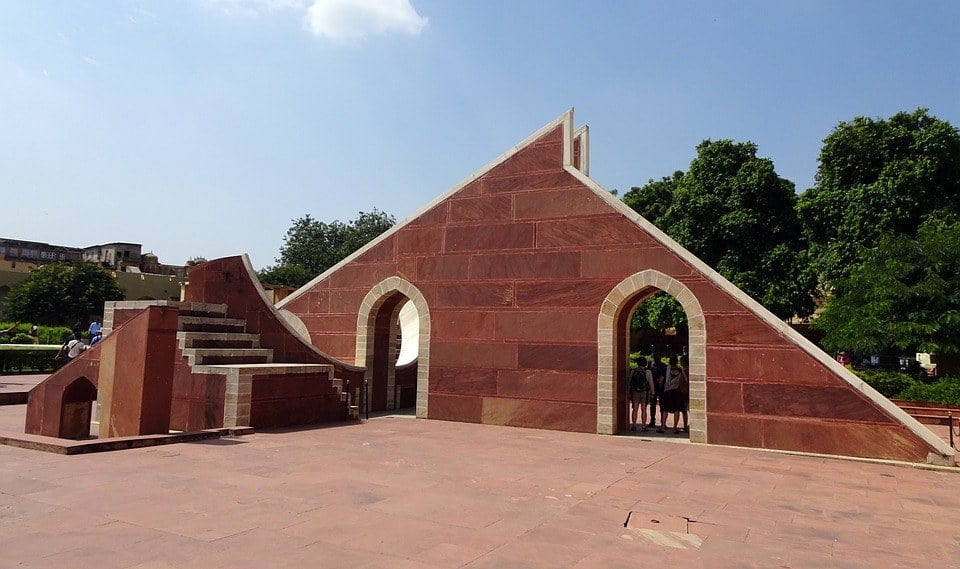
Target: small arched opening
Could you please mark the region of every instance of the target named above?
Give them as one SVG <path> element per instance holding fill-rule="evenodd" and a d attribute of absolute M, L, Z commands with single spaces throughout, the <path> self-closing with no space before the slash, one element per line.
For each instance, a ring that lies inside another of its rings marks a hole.
<path fill-rule="evenodd" d="M 425 418 L 427 411 L 429 356 L 429 312 L 422 294 L 410 283 L 397 277 L 390 277 L 377 285 L 368 293 L 361 305 L 358 323 L 356 364 L 366 367 L 367 404 L 369 411 L 376 412 L 415 407 L 417 416 Z"/>
<path fill-rule="evenodd" d="M 80 440 L 90 438 L 92 406 L 97 397 L 97 390 L 93 383 L 85 377 L 79 377 L 68 385 L 63 392 L 60 417 L 60 426 L 58 436 L 60 438 Z"/>

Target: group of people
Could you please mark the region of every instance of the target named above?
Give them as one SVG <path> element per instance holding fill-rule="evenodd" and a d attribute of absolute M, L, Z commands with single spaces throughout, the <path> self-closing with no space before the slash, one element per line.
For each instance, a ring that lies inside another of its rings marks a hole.
<path fill-rule="evenodd" d="M 678 356 L 671 356 L 666 364 L 658 354 L 654 354 L 651 359 L 634 369 L 630 370 L 628 386 L 631 409 L 631 431 L 637 431 L 639 418 L 639 431 L 647 432 L 654 427 L 658 433 L 665 433 L 668 414 L 673 414 L 673 433 L 689 432 L 687 408 L 689 401 L 689 378 Z M 658 427 L 656 419 L 656 411 L 659 403 L 660 421 Z M 649 424 L 647 409 L 649 405 Z M 682 427 L 679 421 L 682 416 Z"/>
<path fill-rule="evenodd" d="M 73 330 L 65 339 L 59 351 L 55 357 L 57 360 L 65 356 L 69 361 L 77 357 L 84 351 L 92 347 L 102 340 L 102 326 L 96 319 L 88 326 L 89 344 L 85 344 L 82 339 L 82 325 L 79 321 L 73 326 Z"/>

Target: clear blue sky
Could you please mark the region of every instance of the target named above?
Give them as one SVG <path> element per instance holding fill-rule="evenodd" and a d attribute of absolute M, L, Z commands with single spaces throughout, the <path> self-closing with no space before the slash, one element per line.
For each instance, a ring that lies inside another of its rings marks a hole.
<path fill-rule="evenodd" d="M 821 141 L 839 123 L 860 115 L 881 117 L 922 107 L 960 127 L 960 2 L 813 1 L 769 2 L 450 0 L 11 0 L 0 5 L 0 236 L 78 246 L 116 241 L 139 242 L 169 264 L 197 256 L 212 258 L 248 252 L 257 268 L 273 263 L 292 219 L 308 214 L 325 221 L 350 219 L 376 207 L 403 219 L 567 109 L 575 107 L 577 123 L 591 126 L 591 176 L 606 188 L 624 190 L 687 167 L 702 139 L 751 140 L 800 191 L 812 186 Z"/>

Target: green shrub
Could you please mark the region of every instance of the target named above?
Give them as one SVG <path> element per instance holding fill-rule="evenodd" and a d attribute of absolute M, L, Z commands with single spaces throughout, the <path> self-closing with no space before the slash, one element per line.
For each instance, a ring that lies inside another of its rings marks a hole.
<path fill-rule="evenodd" d="M 10 344 L 34 344 L 34 340 L 33 337 L 26 333 L 21 332 L 17 332 L 16 335 L 12 336 L 9 341 Z"/>
<path fill-rule="evenodd" d="M 19 325 L 16 329 L 9 333 L 7 333 L 0 337 L 0 343 L 7 344 L 12 343 L 12 339 L 17 335 L 22 332 L 24 332 L 30 328 L 27 326 Z M 0 330 L 7 330 L 15 323 L 11 322 L 0 322 Z"/>
<path fill-rule="evenodd" d="M 898 398 L 911 401 L 916 401 L 942 403 L 956 405 L 960 405 L 960 377 L 945 377 L 932 384 L 927 384 L 916 382 L 898 394 Z"/>
<path fill-rule="evenodd" d="M 59 350 L 55 348 L 29 347 L 21 347 L 13 345 L 5 345 L 0 348 L 0 373 L 23 372 L 52 372 L 65 363 L 65 359 L 58 360 L 54 359 Z"/>
<path fill-rule="evenodd" d="M 63 344 L 64 338 L 72 332 L 69 327 L 61 326 L 41 326 L 39 329 L 38 338 L 40 344 Z"/>
<path fill-rule="evenodd" d="M 71 333 L 70 328 L 63 326 L 38 326 L 37 344 L 62 344 L 65 336 Z M 21 323 L 16 329 L 14 334 L 6 334 L 0 338 L 0 344 L 34 343 L 32 337 L 28 335 L 31 325 Z M 6 330 L 13 325 L 13 322 L 0 322 L 0 329 Z M 30 337 L 29 341 L 16 340 L 14 339 L 22 335 Z"/>
<path fill-rule="evenodd" d="M 899 398 L 901 393 L 905 390 L 917 384 L 917 382 L 909 375 L 899 371 L 893 370 L 854 370 L 854 373 L 887 398 Z"/>

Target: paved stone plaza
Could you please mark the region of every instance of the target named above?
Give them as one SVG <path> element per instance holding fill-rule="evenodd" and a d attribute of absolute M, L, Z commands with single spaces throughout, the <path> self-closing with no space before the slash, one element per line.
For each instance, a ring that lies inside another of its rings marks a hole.
<path fill-rule="evenodd" d="M 225 567 L 557 568 L 718 567 L 960 567 L 960 474 L 678 442 L 422 420 L 405 417 L 382 417 L 362 424 L 282 432 L 263 432 L 243 437 L 68 457 L 0 445 L 0 567 L 71 567 L 122 568 Z M 3 424 L 11 423 L 19 405 L 0 408 Z"/>

